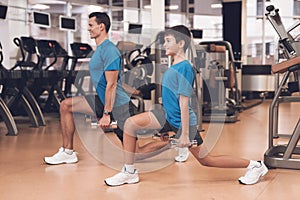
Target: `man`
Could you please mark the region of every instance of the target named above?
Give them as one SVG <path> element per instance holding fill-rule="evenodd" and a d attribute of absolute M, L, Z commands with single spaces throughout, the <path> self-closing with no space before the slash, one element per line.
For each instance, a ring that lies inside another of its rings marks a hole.
<path fill-rule="evenodd" d="M 101 119 L 98 122 L 101 128 L 108 128 L 113 117 L 117 122 L 118 129 L 115 132 L 118 138 L 122 141 L 123 139 L 123 128 L 126 119 L 133 115 L 133 105 L 127 93 L 123 90 L 121 81 L 122 71 L 121 56 L 119 51 L 113 43 L 108 38 L 108 32 L 111 25 L 109 17 L 106 13 L 100 12 L 94 12 L 89 15 L 89 26 L 88 30 L 90 34 L 91 39 L 94 39 L 97 47 L 90 61 L 89 66 L 90 74 L 92 82 L 98 95 L 79 96 L 68 98 L 62 101 L 60 105 L 60 111 L 62 134 L 62 145 L 57 153 L 50 157 L 45 157 L 44 161 L 48 164 L 76 163 L 78 160 L 73 144 L 75 128 L 73 113 L 84 113 Z M 169 143 L 165 141 L 160 141 L 142 147 L 141 149 L 138 148 L 137 152 L 152 152 L 166 146 Z"/>

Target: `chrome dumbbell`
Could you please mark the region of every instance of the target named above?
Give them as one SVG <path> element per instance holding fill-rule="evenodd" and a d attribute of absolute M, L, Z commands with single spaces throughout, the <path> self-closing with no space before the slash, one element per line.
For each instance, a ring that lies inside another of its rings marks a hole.
<path fill-rule="evenodd" d="M 170 140 L 170 144 L 173 146 L 178 147 L 178 139 L 171 138 L 173 139 Z M 190 143 L 189 148 L 194 147 L 196 147 L 198 143 L 197 144 L 197 140 L 192 140 Z"/>

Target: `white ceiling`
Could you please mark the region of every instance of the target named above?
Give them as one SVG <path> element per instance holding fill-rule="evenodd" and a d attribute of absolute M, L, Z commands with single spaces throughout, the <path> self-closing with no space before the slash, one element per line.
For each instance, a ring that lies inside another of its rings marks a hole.
<path fill-rule="evenodd" d="M 211 4 L 220 3 L 222 2 L 222 1 L 222 0 L 194 0 L 194 4 L 193 9 L 194 7 L 194 12 L 198 14 L 211 15 L 221 15 L 221 9 L 219 8 L 211 8 Z M 33 5 L 36 4 L 42 4 L 50 6 L 50 8 L 49 12 L 59 12 L 65 10 L 65 4 L 66 1 L 62 0 L 28 0 L 29 4 Z M 73 6 L 80 5 L 80 4 L 89 5 L 100 5 L 96 2 L 99 2 L 99 0 L 67 0 L 70 2 L 72 2 Z M 168 0 L 169 3 L 173 5 L 179 5 L 179 10 L 181 10 L 181 1 L 187 1 L 185 0 Z M 136 2 L 136 0 L 123 0 L 126 1 L 126 5 L 127 5 L 132 1 Z M 240 0 L 223 0 L 223 1 L 224 2 L 237 1 L 242 1 Z M 150 2 L 150 0 L 142 0 L 145 2 Z"/>

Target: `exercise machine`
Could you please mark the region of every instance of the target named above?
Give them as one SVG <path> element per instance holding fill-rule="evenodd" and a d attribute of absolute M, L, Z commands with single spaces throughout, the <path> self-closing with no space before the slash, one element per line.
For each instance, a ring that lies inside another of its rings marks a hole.
<path fill-rule="evenodd" d="M 157 88 L 156 84 L 151 82 L 151 76 L 153 75 L 154 67 L 152 61 L 150 57 L 150 46 L 148 46 L 144 49 L 141 48 L 144 46 L 127 41 L 119 41 L 117 46 L 121 53 L 124 73 L 123 78 L 125 84 L 124 88 L 125 87 L 141 91 L 139 95 L 130 93 L 129 94 L 133 100 L 134 99 L 138 101 L 137 110 L 134 112 L 137 114 L 145 111 L 145 105 L 144 100 L 151 100 L 151 92 Z"/>
<path fill-rule="evenodd" d="M 299 37 L 293 37 L 290 32 L 300 26 L 300 23 L 295 24 L 291 29 L 287 31 L 282 23 L 279 13 L 279 9 L 275 9 L 273 5 L 267 7 L 267 11 L 266 16 L 279 36 L 279 57 L 283 58 L 286 60 L 272 66 L 272 71 L 275 75 L 275 94 L 269 108 L 269 128 L 268 149 L 264 155 L 264 161 L 268 167 L 279 168 L 300 169 L 300 161 L 299 157 L 300 153 L 300 147 L 298 144 L 300 136 L 300 118 L 297 122 L 292 134 L 289 136 L 289 140 L 287 144 L 275 145 L 273 139 L 279 137 L 278 132 L 278 108 L 280 103 L 285 102 L 299 102 L 300 100 L 299 96 L 280 96 L 292 74 L 297 79 L 297 88 L 293 90 L 299 92 L 300 84 L 300 78 L 299 74 L 300 70 L 300 52 Z M 279 74 L 283 75 L 282 79 L 279 82 Z"/>
<path fill-rule="evenodd" d="M 7 135 L 16 135 L 18 134 L 18 130 L 14 119 L 9 109 L 4 100 L 0 96 L 0 114 L 1 118 L 4 122 L 8 131 Z M 0 84 L 1 86 L 6 83 L 6 74 L 4 68 L 4 66 L 2 65 L 3 59 L 3 57 L 2 46 L 0 42 Z"/>
<path fill-rule="evenodd" d="M 42 112 L 35 98 L 31 92 L 28 87 L 28 82 L 35 74 L 28 71 L 23 68 L 32 68 L 35 64 L 32 62 L 28 62 L 27 57 L 28 59 L 32 56 L 31 51 L 31 41 L 25 47 L 30 53 L 26 56 L 23 51 L 21 51 L 22 55 L 22 60 L 17 62 L 15 66 L 14 66 L 9 70 L 3 67 L 2 71 L 5 75 L 7 80 L 3 86 L 3 90 L 1 95 L 13 115 L 24 115 L 24 109 L 28 116 L 33 127 L 45 126 L 45 120 Z M 14 43 L 17 45 L 21 45 L 22 40 L 14 39 Z M 20 70 L 16 69 L 20 66 Z"/>
<path fill-rule="evenodd" d="M 203 55 L 199 55 L 206 60 L 204 61 L 203 76 L 203 122 L 234 122 L 238 121 L 238 116 L 239 112 L 237 103 L 240 102 L 239 97 L 234 95 L 230 99 L 229 92 L 227 95 L 227 88 L 235 94 L 238 94 L 236 71 L 235 63 L 232 52 L 231 44 L 226 41 L 208 41 L 206 42 L 202 42 L 198 45 L 202 46 L 203 51 L 198 51 Z"/>
<path fill-rule="evenodd" d="M 65 94 L 62 90 L 62 83 L 68 76 L 68 71 L 64 69 L 66 69 L 68 64 L 69 58 L 67 51 L 61 47 L 61 46 L 57 41 L 53 40 L 49 40 L 43 39 L 45 40 L 36 40 L 36 46 L 39 58 L 38 67 L 40 71 L 40 78 L 35 80 L 35 83 L 31 85 L 31 90 L 36 98 L 40 100 L 40 104 L 44 112 L 58 111 L 60 106 L 61 101 L 66 98 Z M 45 103 L 43 97 L 46 92 L 46 96 Z M 37 84 L 39 87 L 34 89 Z M 58 61 L 60 60 L 61 64 Z"/>
<path fill-rule="evenodd" d="M 67 96 L 72 96 L 85 95 L 87 92 L 83 89 L 84 85 L 86 79 L 85 78 L 90 76 L 89 70 L 81 67 L 78 67 L 78 62 L 82 59 L 90 59 L 94 52 L 92 48 L 89 44 L 85 43 L 73 42 L 75 43 L 70 44 L 72 55 L 70 58 L 72 61 L 70 69 L 68 71 L 68 76 L 65 82 L 64 93 Z M 75 94 L 72 94 L 72 85 L 74 85 L 76 89 L 77 90 Z"/>

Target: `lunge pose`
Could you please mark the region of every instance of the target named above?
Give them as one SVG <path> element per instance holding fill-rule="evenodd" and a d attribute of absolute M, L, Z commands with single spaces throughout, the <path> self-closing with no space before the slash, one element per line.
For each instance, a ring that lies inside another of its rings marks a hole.
<path fill-rule="evenodd" d="M 76 163 L 78 160 L 76 153 L 73 148 L 73 144 L 75 128 L 73 113 L 81 113 L 86 114 L 100 118 L 99 122 L 100 128 L 107 128 L 110 124 L 112 118 L 117 120 L 117 127 L 116 134 L 121 141 L 123 141 L 123 128 L 126 119 L 133 115 L 133 105 L 127 93 L 123 90 L 121 81 L 122 71 L 121 56 L 119 51 L 113 43 L 108 38 L 108 32 L 111 25 L 109 16 L 105 13 L 99 12 L 94 12 L 89 15 L 89 26 L 88 30 L 92 39 L 94 39 L 97 46 L 95 51 L 90 61 L 89 66 L 90 75 L 94 86 L 98 95 L 79 96 L 68 98 L 62 101 L 60 105 L 60 118 L 62 133 L 62 145 L 57 153 L 50 157 L 45 157 L 44 161 L 48 164 Z M 166 147 L 168 143 L 167 141 L 156 141 L 141 147 L 137 146 L 137 153 L 145 153 L 158 151 Z"/>
<path fill-rule="evenodd" d="M 190 105 L 190 99 L 193 92 L 194 74 L 193 68 L 184 55 L 190 43 L 190 32 L 185 26 L 179 25 L 166 30 L 164 38 L 165 39 L 164 46 L 167 56 L 172 56 L 172 65 L 164 74 L 162 80 L 162 95 L 163 109 L 146 112 L 133 116 L 126 120 L 124 127 L 124 135 L 123 146 L 125 157 L 125 164 L 121 172 L 109 178 L 105 179 L 105 183 L 110 186 L 118 186 L 124 184 L 136 183 L 139 182 L 139 176 L 137 171 L 134 166 L 134 158 L 136 147 L 136 131 L 140 129 L 159 129 L 161 132 L 172 131 L 176 133 L 175 137 L 178 138 L 178 143 L 179 147 L 186 147 L 190 146 L 191 140 L 197 140 L 197 146 L 189 149 L 193 155 L 202 165 L 210 167 L 231 168 L 247 168 L 246 174 L 238 179 L 241 184 L 254 184 L 258 182 L 260 177 L 266 174 L 269 171 L 262 161 L 254 161 L 225 155 L 223 156 L 215 156 L 208 154 L 204 157 L 200 156 L 202 139 L 196 129 L 197 121 L 196 116 Z"/>

